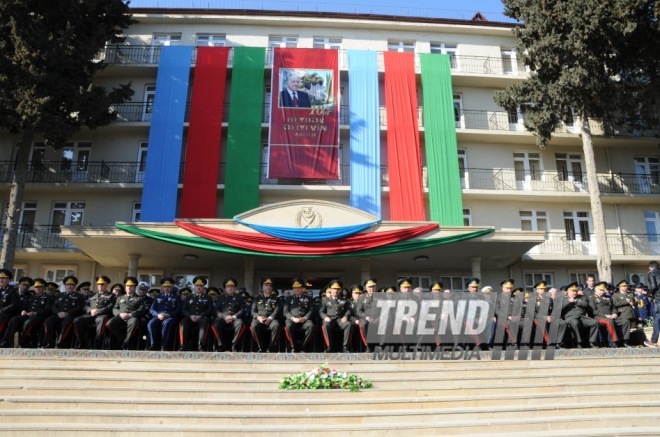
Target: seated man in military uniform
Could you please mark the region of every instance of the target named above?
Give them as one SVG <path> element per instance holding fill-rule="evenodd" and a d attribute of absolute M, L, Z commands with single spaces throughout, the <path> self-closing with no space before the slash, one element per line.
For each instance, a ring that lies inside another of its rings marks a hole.
<path fill-rule="evenodd" d="M 311 319 L 313 302 L 306 293 L 303 293 L 303 281 L 298 278 L 293 278 L 292 283 L 293 295 L 288 297 L 285 301 L 284 311 L 286 327 L 286 332 L 289 343 L 294 352 L 302 352 L 305 347 L 310 341 L 314 325 Z"/>
<path fill-rule="evenodd" d="M 231 277 L 223 280 L 223 286 L 226 292 L 219 296 L 216 302 L 216 319 L 214 323 L 214 334 L 216 338 L 216 350 L 220 351 L 229 350 L 236 352 L 239 348 L 239 342 L 243 332 L 244 299 L 235 291 L 238 283 L 235 278 Z M 227 334 L 231 334 L 231 346 L 226 345 L 223 338 Z"/>
<path fill-rule="evenodd" d="M 595 318 L 599 324 L 606 327 L 611 340 L 610 346 L 615 348 L 619 345 L 629 348 L 631 347 L 628 343 L 630 335 L 630 323 L 629 319 L 618 317 L 611 298 L 606 296 L 607 286 L 607 282 L 601 281 L 594 286 L 594 293 L 589 299 L 589 304 L 593 312 Z M 623 340 L 619 343 L 619 337 L 616 331 L 617 326 L 620 328 Z"/>
<path fill-rule="evenodd" d="M 63 280 L 65 288 L 65 293 L 60 293 L 56 298 L 52 307 L 52 315 L 45 320 L 44 324 L 45 328 L 43 348 L 50 348 L 56 347 L 60 348 L 70 348 L 73 328 L 73 320 L 77 317 L 82 314 L 85 303 L 84 297 L 79 293 L 75 292 L 75 288 L 78 283 L 78 279 L 74 276 L 65 276 Z M 59 334 L 56 341 L 56 336 L 59 330 Z"/>
<path fill-rule="evenodd" d="M 174 279 L 170 277 L 166 277 L 160 280 L 161 286 L 161 292 L 155 298 L 150 308 L 150 312 L 153 318 L 147 324 L 150 342 L 149 350 L 161 350 L 169 351 L 173 350 L 175 338 L 174 334 L 180 318 L 182 305 L 182 301 L 179 295 L 173 293 Z"/>
<path fill-rule="evenodd" d="M 280 310 L 277 298 L 272 295 L 272 289 L 273 283 L 271 279 L 267 278 L 262 283 L 262 293 L 257 296 L 253 301 L 251 331 L 258 347 L 258 352 L 264 352 L 268 350 L 275 353 L 277 346 L 277 338 L 279 333 L 280 325 L 278 318 Z"/>
<path fill-rule="evenodd" d="M 88 297 L 84 310 L 84 314 L 76 318 L 73 323 L 75 333 L 78 339 L 78 348 L 88 348 L 92 346 L 91 339 L 94 339 L 93 346 L 96 350 L 102 348 L 102 344 L 106 328 L 106 323 L 112 315 L 113 308 L 116 300 L 116 296 L 109 288 L 110 280 L 108 276 L 102 275 L 95 278 L 98 292 Z"/>
<path fill-rule="evenodd" d="M 22 347 L 32 347 L 37 343 L 32 341 L 32 334 L 37 334 L 45 319 L 52 314 L 51 310 L 53 302 L 53 297 L 45 292 L 46 280 L 37 277 L 34 281 L 35 290 L 33 295 L 27 295 L 27 299 L 23 304 L 20 314 L 11 319 L 5 333 L 1 347 L 13 347 L 14 336 L 17 331 L 20 335 L 18 344 Z"/>
<path fill-rule="evenodd" d="M 203 351 L 207 351 L 207 329 L 211 319 L 215 313 L 215 309 L 212 299 L 206 293 L 207 278 L 201 276 L 197 276 L 193 278 L 194 294 L 190 295 L 183 303 L 182 316 L 179 327 L 180 343 L 180 351 L 191 350 L 190 344 L 192 327 L 198 327 L 198 335 L 197 339 L 198 343 L 196 350 Z"/>
<path fill-rule="evenodd" d="M 114 317 L 109 320 L 107 324 L 107 328 L 114 338 L 116 347 L 120 347 L 124 349 L 132 349 L 136 347 L 137 341 L 136 336 L 149 311 L 152 301 L 149 296 L 137 294 L 136 289 L 138 282 L 137 278 L 130 276 L 124 280 L 126 294 L 119 296 L 113 308 L 113 313 Z"/>
<path fill-rule="evenodd" d="M 349 320 L 350 314 L 349 305 L 346 300 L 338 299 L 339 291 L 344 287 L 340 280 L 335 279 L 330 282 L 330 298 L 323 301 L 319 313 L 323 322 L 322 329 L 326 346 L 326 354 L 334 350 L 332 346 L 334 332 L 340 332 L 343 334 L 342 343 L 342 352 L 349 352 L 349 342 L 351 330 L 351 325 Z"/>

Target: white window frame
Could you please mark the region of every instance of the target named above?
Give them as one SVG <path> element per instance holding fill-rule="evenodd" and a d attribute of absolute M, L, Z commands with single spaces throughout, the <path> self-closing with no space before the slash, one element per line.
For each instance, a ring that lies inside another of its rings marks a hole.
<path fill-rule="evenodd" d="M 547 211 L 543 210 L 520 210 L 519 214 L 521 225 L 521 230 L 538 231 L 548 232 L 550 228 L 548 215 Z M 524 222 L 529 223 L 529 229 L 525 229 Z M 544 221 L 545 226 L 541 225 Z"/>
<path fill-rule="evenodd" d="M 151 51 L 149 61 L 150 64 L 157 63 L 159 59 L 160 55 L 160 47 L 165 46 L 181 46 L 181 33 L 153 33 L 152 38 Z"/>
<path fill-rule="evenodd" d="M 86 201 L 53 201 L 50 216 L 50 233 L 54 233 L 59 234 L 61 230 L 58 228 L 61 226 L 70 226 L 74 217 L 74 214 L 81 214 L 79 219 L 75 218 L 74 225 L 79 221 L 80 226 L 84 223 L 84 216 L 86 204 Z M 54 224 L 55 214 L 56 211 L 64 211 L 64 223 L 58 224 Z"/>
<path fill-rule="evenodd" d="M 416 51 L 416 41 L 412 40 L 388 40 L 388 47 L 387 51 L 415 53 Z"/>
<path fill-rule="evenodd" d="M 141 141 L 138 145 L 138 150 L 136 163 L 135 182 L 138 183 L 143 183 L 145 174 L 148 154 L 148 141 Z"/>
<path fill-rule="evenodd" d="M 515 76 L 519 75 L 518 61 L 516 48 L 510 47 L 502 47 L 500 52 L 501 56 L 502 66 L 502 74 Z"/>
<path fill-rule="evenodd" d="M 647 236 L 648 247 L 649 251 L 653 254 L 660 254 L 660 211 L 648 211 L 644 210 L 644 219 Z"/>
<path fill-rule="evenodd" d="M 534 286 L 537 282 L 542 280 L 546 282 L 549 288 L 554 287 L 554 272 L 544 272 L 528 271 L 524 271 L 523 274 L 524 287 L 525 291 L 532 291 Z"/>
<path fill-rule="evenodd" d="M 142 118 L 142 122 L 150 122 L 152 117 L 156 91 L 156 84 L 146 84 L 144 90 L 144 106 Z"/>
<path fill-rule="evenodd" d="M 150 288 L 155 287 L 160 287 L 160 281 L 164 275 L 163 271 L 139 270 L 138 269 L 137 276 L 139 282 L 147 282 Z"/>
<path fill-rule="evenodd" d="M 272 66 L 274 57 L 274 48 L 278 47 L 283 48 L 298 48 L 298 36 L 288 35 L 290 36 L 282 35 L 269 35 L 268 45 L 268 49 L 266 54 L 267 58 L 267 65 Z"/>
<path fill-rule="evenodd" d="M 453 94 L 454 117 L 455 121 L 455 127 L 460 129 L 466 128 L 464 111 L 462 98 L 462 94 Z"/>
<path fill-rule="evenodd" d="M 416 273 L 406 274 L 398 273 L 396 278 L 397 284 L 401 279 L 408 278 L 413 280 L 413 285 L 411 290 L 417 287 L 422 287 L 426 291 L 430 291 L 430 286 L 433 281 L 433 275 L 429 274 L 422 274 Z"/>
<path fill-rule="evenodd" d="M 140 221 L 141 211 L 141 201 L 136 201 L 132 203 L 131 221 L 135 223 Z"/>
<path fill-rule="evenodd" d="M 452 71 L 460 71 L 458 61 L 458 48 L 457 44 L 450 44 L 439 42 L 430 42 L 430 53 L 436 53 L 441 54 L 448 55 L 450 59 L 450 67 Z"/>
<path fill-rule="evenodd" d="M 226 46 L 226 34 L 214 34 L 202 33 L 196 35 L 196 41 L 195 45 L 198 47 L 222 47 Z"/>
<path fill-rule="evenodd" d="M 440 277 L 440 281 L 445 289 L 449 289 L 453 292 L 467 292 L 467 285 L 468 281 L 473 276 L 465 275 L 445 275 Z M 462 284 L 460 288 L 454 286 L 458 283 Z"/>
<path fill-rule="evenodd" d="M 343 41 L 341 37 L 313 37 L 313 48 L 324 49 L 334 49 L 341 50 Z"/>
<path fill-rule="evenodd" d="M 32 170 L 39 169 L 37 163 L 40 163 L 41 166 L 45 160 L 46 156 L 46 148 L 44 142 L 34 142 L 31 147 L 29 159 L 29 168 Z"/>
<path fill-rule="evenodd" d="M 472 226 L 472 221 L 471 208 L 463 208 L 463 218 L 464 226 Z"/>
<path fill-rule="evenodd" d="M 633 161 L 636 177 L 640 192 L 645 193 L 650 193 L 654 191 L 660 183 L 660 157 L 656 156 L 634 156 Z"/>
<path fill-rule="evenodd" d="M 23 277 L 27 277 L 28 276 L 27 271 L 28 273 L 28 264 L 14 264 L 12 270 L 13 276 L 16 281 Z"/>
<path fill-rule="evenodd" d="M 579 241 L 588 242 L 592 240 L 591 236 L 592 234 L 592 224 L 590 215 L 588 211 L 564 211 L 563 214 L 566 236 L 567 240 L 572 241 Z M 587 224 L 588 231 L 586 234 L 581 227 L 582 222 Z M 569 233 L 568 222 L 572 222 L 572 229 Z"/>
<path fill-rule="evenodd" d="M 86 181 L 88 176 L 88 169 L 92 151 L 92 141 L 76 141 L 74 142 L 67 142 L 60 151 L 60 161 L 59 170 L 67 174 L 72 182 L 81 181 Z"/>
<path fill-rule="evenodd" d="M 578 284 L 586 284 L 586 280 L 589 275 L 594 276 L 594 278 L 597 278 L 597 272 L 574 271 L 569 271 L 569 283 L 572 282 L 578 282 Z"/>
<path fill-rule="evenodd" d="M 53 264 L 51 265 L 42 265 L 41 276 L 48 282 L 56 282 L 60 287 L 60 291 L 62 290 L 63 278 L 69 275 L 77 276 L 78 265 L 63 265 Z"/>
<path fill-rule="evenodd" d="M 467 168 L 467 153 L 466 149 L 457 149 L 458 166 L 459 170 L 461 185 L 461 189 L 469 189 L 469 180 Z"/>

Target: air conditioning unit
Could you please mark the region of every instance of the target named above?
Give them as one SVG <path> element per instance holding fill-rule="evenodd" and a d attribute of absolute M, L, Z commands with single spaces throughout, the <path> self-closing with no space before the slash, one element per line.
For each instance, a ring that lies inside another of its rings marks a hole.
<path fill-rule="evenodd" d="M 629 273 L 628 278 L 630 284 L 633 285 L 637 283 L 647 284 L 646 283 L 646 277 L 645 273 Z"/>

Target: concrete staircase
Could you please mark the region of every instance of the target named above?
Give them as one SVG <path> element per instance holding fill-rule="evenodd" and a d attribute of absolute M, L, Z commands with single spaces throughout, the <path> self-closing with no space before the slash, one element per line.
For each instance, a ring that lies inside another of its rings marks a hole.
<path fill-rule="evenodd" d="M 660 435 L 660 349 L 560 351 L 554 361 L 491 361 L 489 354 L 481 354 L 481 361 L 373 361 L 371 355 L 285 355 L 169 353 L 0 349 L 0 436 L 85 434 L 115 436 L 149 433 L 161 435 L 218 435 L 242 432 L 251 435 L 380 435 L 434 435 L 583 436 Z M 374 388 L 356 393 L 338 390 L 318 391 L 282 391 L 276 387 L 284 374 L 310 370 L 327 361 L 332 368 L 359 374 L 374 383 Z"/>

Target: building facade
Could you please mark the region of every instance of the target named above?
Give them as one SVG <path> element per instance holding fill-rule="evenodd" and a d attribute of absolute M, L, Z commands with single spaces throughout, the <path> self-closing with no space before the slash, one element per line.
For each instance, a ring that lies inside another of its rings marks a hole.
<path fill-rule="evenodd" d="M 508 276 L 526 288 L 543 279 L 556 287 L 596 272 L 596 252 L 578 122 L 565 125 L 544 151 L 535 146 L 535 137 L 524 129 L 525 108 L 508 112 L 493 102 L 493 93 L 526 77 L 527 71 L 518 60 L 510 24 L 475 20 L 420 19 L 388 16 L 250 11 L 133 9 L 137 23 L 127 30 L 124 44 L 107 47 L 98 57 L 109 65 L 97 78 L 107 88 L 130 81 L 135 92 L 132 101 L 116 107 L 118 119 L 109 126 L 79 133 L 60 150 L 51 150 L 38 141 L 33 144 L 14 273 L 58 281 L 70 273 L 86 279 L 104 273 L 119 281 L 130 272 L 155 285 L 164 274 L 186 279 L 202 273 L 215 285 L 231 274 L 252 292 L 262 277 L 279 278 L 279 288 L 286 288 L 286 277 L 308 277 L 315 289 L 335 276 L 350 284 L 374 275 L 385 286 L 406 275 L 415 278 L 423 288 L 438 279 L 454 290 L 465 289 L 465 279 L 477 274 L 483 284 L 495 285 Z M 199 47 L 228 47 L 221 102 L 207 111 L 222 115 L 217 161 L 188 175 L 217 174 L 213 199 L 191 198 L 193 202 L 213 202 L 215 218 L 229 220 L 246 209 L 235 184 L 253 178 L 254 208 L 303 199 L 354 205 L 351 195 L 360 172 L 353 144 L 360 126 L 356 119 L 356 99 L 362 93 L 352 74 L 351 57 L 363 51 L 374 55 L 377 97 L 375 138 L 378 145 L 378 217 L 385 222 L 439 222 L 441 226 L 495 229 L 488 238 L 384 255 L 341 258 L 281 257 L 211 251 L 157 242 L 118 230 L 114 223 L 140 224 L 146 213 L 150 222 L 169 222 L 181 216 L 187 170 L 191 111 Z M 660 128 L 625 119 L 593 120 L 594 145 L 614 280 L 644 281 L 648 262 L 660 255 L 660 153 L 658 147 Z M 271 88 L 275 48 L 338 50 L 339 178 L 335 179 L 270 178 L 268 173 Z M 230 153 L 232 129 L 239 133 L 242 125 L 233 121 L 241 106 L 232 84 L 245 79 L 236 56 L 246 57 L 246 48 L 260 48 L 261 77 L 252 84 L 260 93 L 258 126 L 251 128 L 250 152 L 259 158 L 256 175 L 244 171 L 244 156 Z M 444 55 L 450 70 L 451 97 L 445 99 L 453 108 L 449 117 L 453 132 L 443 132 L 455 140 L 452 162 L 437 163 L 429 126 L 432 101 L 424 101 L 434 78 L 425 68 L 426 54 Z M 414 134 L 419 161 L 402 161 L 392 156 L 395 137 L 403 128 L 392 120 L 403 107 L 393 107 L 387 84 L 398 71 L 397 59 L 387 59 L 390 52 L 410 53 L 413 86 L 409 102 L 416 102 Z M 172 59 L 189 50 L 190 56 L 185 62 L 184 98 L 164 96 L 165 55 Z M 418 187 L 423 210 L 412 218 L 401 218 L 393 177 Z M 0 192 L 7 203 L 17 136 L 0 133 L 0 176 L 5 182 Z M 183 123 L 173 126 L 153 112 L 164 99 L 177 99 Z M 180 140 L 181 147 L 169 155 L 160 149 L 163 132 Z M 457 199 L 448 204 L 433 204 L 453 194 L 438 188 L 454 182 L 459 188 Z M 154 220 L 153 208 L 163 203 L 173 211 L 171 219 Z M 175 186 L 169 197 L 155 198 L 152 191 L 168 184 Z M 441 215 L 451 209 L 463 222 L 444 223 Z M 443 183 L 438 171 L 455 174 Z M 149 182 L 149 167 L 161 176 Z"/>

